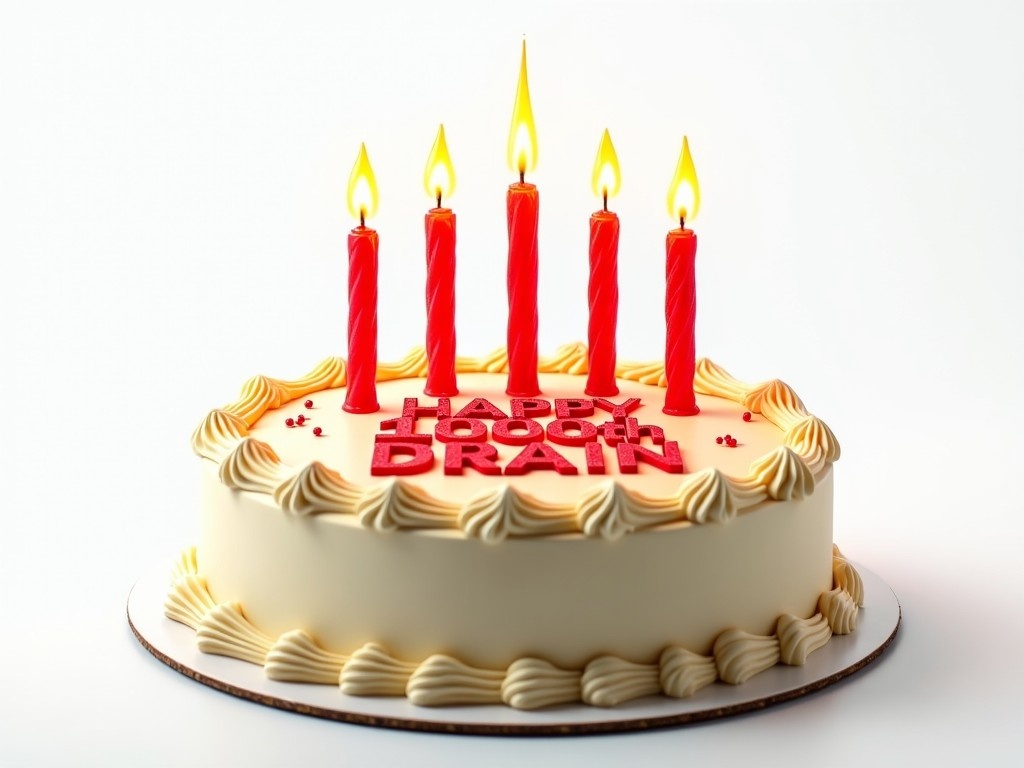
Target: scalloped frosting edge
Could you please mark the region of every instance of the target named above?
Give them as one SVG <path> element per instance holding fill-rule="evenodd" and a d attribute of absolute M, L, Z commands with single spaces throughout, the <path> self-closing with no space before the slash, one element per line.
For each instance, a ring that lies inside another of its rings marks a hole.
<path fill-rule="evenodd" d="M 446 654 L 434 654 L 419 663 L 396 659 L 381 645 L 369 642 L 348 656 L 322 649 L 304 629 L 289 630 L 274 640 L 249 622 L 237 601 L 216 602 L 209 592 L 198 565 L 194 546 L 185 550 L 173 566 L 171 586 L 165 601 L 165 616 L 195 629 L 198 647 L 202 652 L 230 657 L 262 666 L 267 676 L 276 681 L 338 685 L 344 694 L 364 696 L 404 696 L 417 706 L 502 704 L 525 711 L 561 704 L 581 702 L 591 706 L 612 707 L 640 697 L 659 694 L 682 699 L 717 681 L 737 685 L 778 664 L 803 666 L 809 654 L 827 644 L 832 635 L 854 632 L 859 606 L 863 604 L 863 585 L 853 565 L 833 547 L 833 589 L 820 595 L 816 614 L 806 618 L 782 613 L 772 635 L 756 635 L 734 628 L 726 629 L 714 640 L 712 656 L 703 656 L 677 645 L 667 645 L 655 664 L 638 663 L 609 654 L 596 657 L 581 670 L 562 669 L 539 657 L 522 657 L 503 670 L 476 668 Z M 847 590 L 851 587 L 860 592 L 856 596 Z"/>
<path fill-rule="evenodd" d="M 305 377 L 291 381 L 255 375 L 244 384 L 239 400 L 210 412 L 192 433 L 193 452 L 216 463 L 221 481 L 233 489 L 269 494 L 285 512 L 299 516 L 318 514 L 356 514 L 362 526 L 384 532 L 400 529 L 449 528 L 494 544 L 510 536 L 528 537 L 575 533 L 614 540 L 625 534 L 677 522 L 726 523 L 739 513 L 767 500 L 800 499 L 814 492 L 815 476 L 840 457 L 840 446 L 827 424 L 808 413 L 798 395 L 785 383 L 774 379 L 757 385 L 745 384 L 705 357 L 697 360 L 694 391 L 740 403 L 784 431 L 784 444 L 752 463 L 747 477 L 734 478 L 712 469 L 683 476 L 675 496 L 649 499 L 612 481 L 598 481 L 573 505 L 549 505 L 503 484 L 467 502 L 462 508 L 430 495 L 414 484 L 400 479 L 363 487 L 352 483 L 318 461 L 297 469 L 283 464 L 270 446 L 250 438 L 248 430 L 267 410 L 323 389 L 346 386 L 346 363 L 341 357 L 326 358 Z M 578 342 L 559 347 L 554 356 L 539 359 L 539 373 L 587 374 L 587 346 Z M 378 364 L 377 381 L 427 376 L 426 349 L 418 346 L 398 362 Z M 616 368 L 616 377 L 665 388 L 664 363 L 621 363 Z M 501 347 L 483 358 L 457 358 L 456 372 L 507 372 L 507 351 Z"/>

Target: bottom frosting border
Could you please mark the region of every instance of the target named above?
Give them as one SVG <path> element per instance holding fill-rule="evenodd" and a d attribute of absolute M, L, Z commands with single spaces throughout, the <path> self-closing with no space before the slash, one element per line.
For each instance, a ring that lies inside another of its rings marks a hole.
<path fill-rule="evenodd" d="M 704 656 L 677 645 L 667 644 L 656 663 L 638 663 L 609 654 L 594 657 L 582 670 L 564 670 L 539 657 L 520 657 L 503 670 L 476 668 L 448 655 L 434 654 L 417 663 L 393 658 L 382 645 L 370 642 L 348 655 L 323 650 L 304 629 L 291 630 L 274 639 L 249 622 L 237 601 L 215 602 L 200 571 L 195 546 L 184 550 L 174 564 L 163 615 L 193 629 L 200 652 L 234 658 L 261 666 L 269 680 L 338 686 L 345 695 L 405 697 L 416 706 L 505 705 L 520 710 L 533 710 L 560 704 L 582 703 L 607 709 L 652 694 L 684 699 L 716 681 L 737 685 L 778 664 L 801 666 L 812 652 L 827 645 L 833 634 L 849 634 L 855 630 L 859 609 L 864 603 L 863 583 L 853 564 L 833 545 L 833 589 L 820 594 L 817 613 L 807 618 L 781 614 L 772 635 L 757 635 L 729 627 L 716 636 L 711 656 Z"/>

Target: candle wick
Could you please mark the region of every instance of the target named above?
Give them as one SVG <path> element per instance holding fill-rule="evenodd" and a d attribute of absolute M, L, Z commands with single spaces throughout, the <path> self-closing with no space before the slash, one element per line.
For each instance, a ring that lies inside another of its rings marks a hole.
<path fill-rule="evenodd" d="M 680 228 L 681 230 L 685 230 L 685 220 L 684 216 L 680 216 Z"/>
<path fill-rule="evenodd" d="M 438 192 L 436 200 L 437 200 L 437 208 L 441 208 L 442 198 L 442 196 L 440 192 Z"/>
<path fill-rule="evenodd" d="M 520 170 L 519 174 L 519 178 L 520 184 L 524 184 L 525 171 Z"/>
<path fill-rule="evenodd" d="M 606 190 L 603 194 L 603 209 L 606 213 L 608 210 L 608 195 Z"/>
<path fill-rule="evenodd" d="M 360 222 L 360 226 L 361 228 L 365 227 L 365 214 L 361 210 L 359 218 Z"/>

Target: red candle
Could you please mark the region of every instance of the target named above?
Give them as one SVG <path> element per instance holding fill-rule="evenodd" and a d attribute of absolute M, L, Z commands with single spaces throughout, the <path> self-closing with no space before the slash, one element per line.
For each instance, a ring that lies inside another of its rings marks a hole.
<path fill-rule="evenodd" d="M 666 241 L 666 340 L 665 371 L 667 388 L 663 410 L 668 415 L 687 416 L 699 413 L 694 394 L 696 293 L 695 264 L 697 239 L 693 231 L 685 228 L 685 219 L 695 217 L 699 204 L 699 185 L 685 136 L 674 179 L 669 189 L 668 203 L 670 214 L 679 218 L 680 227 L 669 232 Z"/>
<path fill-rule="evenodd" d="M 507 336 L 509 367 L 507 394 L 514 397 L 533 397 L 540 394 L 538 379 L 538 311 L 537 307 L 538 251 L 537 240 L 539 205 L 539 195 L 535 186 L 526 182 L 509 186 L 507 198 L 507 212 L 509 247 L 507 281 L 509 310 Z"/>
<path fill-rule="evenodd" d="M 538 327 L 537 295 L 538 261 L 537 239 L 539 208 L 539 194 L 535 186 L 524 181 L 525 172 L 536 167 L 537 145 L 527 78 L 525 40 L 522 47 L 520 72 L 508 144 L 508 159 L 510 167 L 519 172 L 519 183 L 510 185 L 507 196 L 507 215 L 509 246 L 507 275 L 509 310 L 507 336 L 509 367 L 507 394 L 514 397 L 533 397 L 540 394 L 537 365 Z"/>
<path fill-rule="evenodd" d="M 350 212 L 359 218 L 360 225 L 351 231 L 348 237 L 349 267 L 348 283 L 349 289 L 348 352 L 346 399 L 342 409 L 354 413 L 370 413 L 379 410 L 376 394 L 377 342 L 377 302 L 378 236 L 376 231 L 365 226 L 365 219 L 374 213 L 377 201 L 376 182 L 363 144 L 349 180 L 348 201 Z"/>
<path fill-rule="evenodd" d="M 451 196 L 454 189 L 454 172 L 448 152 L 442 124 L 427 163 L 424 179 L 427 191 L 437 202 L 437 207 L 429 211 L 425 217 L 426 252 L 427 270 L 426 295 L 427 320 L 426 347 L 428 370 L 424 393 L 431 396 L 453 396 L 458 394 L 456 379 L 455 290 L 455 263 L 456 217 L 450 209 L 441 207 L 442 196 Z"/>
<path fill-rule="evenodd" d="M 692 230 L 682 228 L 669 231 L 666 241 L 666 350 L 665 359 L 667 388 L 663 410 L 666 414 L 681 416 L 693 415 L 699 412 L 693 390 L 693 381 L 695 369 L 695 333 L 696 299 L 695 262 L 697 239 Z"/>
<path fill-rule="evenodd" d="M 379 410 L 375 388 L 377 360 L 377 300 L 378 236 L 375 230 L 361 226 L 350 231 L 348 238 L 349 262 L 349 279 L 348 361 L 346 398 L 343 406 L 344 410 L 354 413 L 370 413 Z"/>
<path fill-rule="evenodd" d="M 595 163 L 592 184 L 594 191 L 603 199 L 603 209 L 590 217 L 590 251 L 588 350 L 588 378 L 584 393 L 593 396 L 604 397 L 619 394 L 615 378 L 617 312 L 618 308 L 617 255 L 619 236 L 619 219 L 615 213 L 608 211 L 607 200 L 619 190 L 619 175 L 617 158 L 609 132 L 605 130 Z"/>
<path fill-rule="evenodd" d="M 427 272 L 426 294 L 427 316 L 426 350 L 428 365 L 428 371 L 424 393 L 433 396 L 453 396 L 458 394 L 455 366 L 456 359 L 455 314 L 455 260 L 456 218 L 450 208 L 433 208 L 425 216 Z"/>

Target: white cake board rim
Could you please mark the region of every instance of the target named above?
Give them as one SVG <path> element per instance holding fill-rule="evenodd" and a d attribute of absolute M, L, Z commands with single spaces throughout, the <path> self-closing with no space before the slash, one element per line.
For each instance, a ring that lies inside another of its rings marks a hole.
<path fill-rule="evenodd" d="M 346 695 L 335 686 L 281 682 L 267 679 L 262 667 L 236 659 L 207 654 L 198 650 L 193 629 L 165 617 L 162 606 L 170 583 L 166 569 L 146 575 L 135 584 L 127 599 L 128 624 L 138 640 L 152 655 L 185 676 L 224 693 L 286 711 L 355 724 L 418 731 L 476 735 L 578 735 L 632 731 L 696 723 L 756 711 L 817 692 L 856 673 L 878 658 L 894 640 L 901 622 L 901 607 L 895 593 L 878 575 L 856 563 L 864 584 L 866 605 L 859 612 L 857 630 L 850 635 L 834 635 L 827 645 L 811 654 L 803 666 L 777 665 L 738 686 L 715 682 L 685 700 L 650 695 L 607 710 L 578 703 L 524 712 L 503 705 L 418 707 L 403 697 L 359 697 Z"/>

